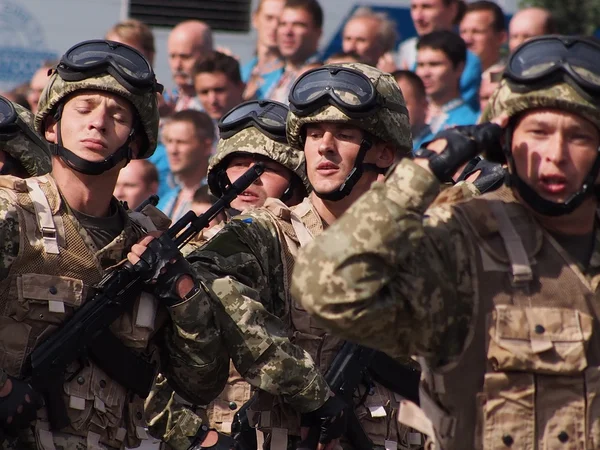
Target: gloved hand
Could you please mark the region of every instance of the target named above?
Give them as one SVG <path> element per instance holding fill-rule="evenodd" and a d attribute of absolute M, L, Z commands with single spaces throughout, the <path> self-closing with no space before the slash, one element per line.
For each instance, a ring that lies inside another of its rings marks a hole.
<path fill-rule="evenodd" d="M 32 389 L 30 385 L 24 381 L 9 376 L 3 389 L 4 391 L 10 387 L 9 393 L 5 396 L 0 398 L 0 423 L 3 430 L 9 432 L 28 427 L 31 421 L 36 419 L 36 411 L 43 406 L 43 400 L 41 395 Z"/>
<path fill-rule="evenodd" d="M 497 189 L 502 186 L 505 180 L 507 171 L 500 163 L 494 163 L 478 157 L 474 164 L 469 164 L 463 171 L 456 181 L 461 181 L 465 180 L 474 173 L 479 172 L 478 176 L 473 182 L 473 183 L 481 193 L 489 192 Z"/>
<path fill-rule="evenodd" d="M 133 246 L 128 256 L 129 261 L 133 264 L 133 270 L 137 272 L 144 281 L 151 286 L 154 295 L 169 306 L 182 302 L 182 296 L 177 288 L 178 281 L 183 277 L 188 277 L 192 280 L 191 285 L 195 285 L 193 273 L 190 265 L 182 255 L 172 239 L 166 233 L 158 237 L 146 236 Z"/>
<path fill-rule="evenodd" d="M 344 411 L 348 406 L 342 399 L 336 396 L 332 396 L 320 407 L 317 410 L 301 415 L 301 427 L 319 428 L 320 432 L 319 443 L 326 444 L 335 439 L 339 439 L 346 430 L 347 422 L 347 415 Z"/>
<path fill-rule="evenodd" d="M 484 123 L 484 124 L 468 126 L 458 126 L 454 128 L 448 129 L 436 134 L 433 140 L 428 142 L 424 143 L 422 147 L 415 152 L 415 157 L 423 157 L 429 159 L 429 168 L 438 179 L 442 182 L 453 182 L 452 178 L 458 169 L 485 150 L 489 151 L 493 149 L 497 149 L 501 152 L 501 143 L 502 129 L 499 125 L 492 123 Z M 439 154 L 425 148 L 429 143 L 444 138 L 447 142 L 444 150 Z"/>

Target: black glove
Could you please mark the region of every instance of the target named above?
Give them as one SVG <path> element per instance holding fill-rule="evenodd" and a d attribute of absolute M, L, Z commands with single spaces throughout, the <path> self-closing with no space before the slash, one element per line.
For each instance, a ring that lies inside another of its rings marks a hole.
<path fill-rule="evenodd" d="M 429 159 L 429 166 L 434 175 L 442 182 L 453 182 L 452 177 L 460 167 L 485 150 L 488 151 L 498 148 L 501 153 L 501 144 L 502 128 L 498 125 L 491 123 L 485 123 L 480 125 L 464 126 L 458 126 L 454 128 L 448 129 L 436 134 L 432 140 L 424 143 L 422 147 L 415 152 L 415 157 L 424 157 Z M 439 154 L 425 148 L 431 141 L 445 138 L 447 142 L 445 149 Z"/>
<path fill-rule="evenodd" d="M 320 432 L 319 443 L 326 444 L 335 439 L 340 438 L 345 431 L 347 426 L 347 415 L 344 411 L 348 406 L 339 396 L 332 396 L 318 409 L 309 413 L 306 413 L 301 416 L 301 427 L 319 427 Z"/>
<path fill-rule="evenodd" d="M 143 280 L 152 286 L 152 291 L 155 296 L 170 306 L 180 303 L 182 300 L 176 291 L 176 283 L 182 276 L 187 275 L 195 279 L 191 267 L 188 262 L 181 254 L 179 250 L 171 238 L 166 233 L 155 239 L 150 242 L 138 261 L 133 267 Z"/>
<path fill-rule="evenodd" d="M 5 397 L 0 398 L 0 423 L 3 430 L 9 432 L 28 427 L 31 421 L 36 419 L 36 411 L 43 406 L 42 396 L 38 393 L 34 391 L 30 385 L 24 381 L 9 376 L 8 379 L 11 380 L 12 386 L 11 392 Z M 12 417 L 10 424 L 7 420 Z"/>
<path fill-rule="evenodd" d="M 502 186 L 505 180 L 507 172 L 505 168 L 500 163 L 494 163 L 478 157 L 476 164 L 470 164 L 466 167 L 457 180 L 456 182 L 466 180 L 471 175 L 479 170 L 479 174 L 477 178 L 473 183 L 481 193 L 490 192 L 495 190 Z"/>

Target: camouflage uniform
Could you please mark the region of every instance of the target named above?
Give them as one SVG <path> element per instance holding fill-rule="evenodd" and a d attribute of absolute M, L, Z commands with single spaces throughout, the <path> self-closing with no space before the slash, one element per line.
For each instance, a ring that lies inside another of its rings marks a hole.
<path fill-rule="evenodd" d="M 175 450 L 187 450 L 190 444 L 190 438 L 196 435 L 201 424 L 208 421 L 211 427 L 225 434 L 231 434 L 231 425 L 235 414 L 251 397 L 251 387 L 239 374 L 232 363 L 230 363 L 228 383 L 222 393 L 208 406 L 199 408 L 180 398 L 167 383 L 165 377 L 160 377 L 146 403 L 146 415 L 150 426 L 149 430 L 152 435 L 162 440 Z M 296 181 L 308 188 L 308 184 L 305 171 L 304 154 L 266 136 L 256 128 L 252 127 L 242 130 L 230 137 L 219 141 L 216 154 L 211 158 L 208 170 L 209 185 L 214 195 L 222 195 L 216 181 L 215 173 L 226 169 L 228 161 L 232 155 L 241 154 L 260 155 L 268 158 L 291 170 L 297 177 Z M 187 255 L 200 248 L 219 231 L 223 228 L 224 224 L 220 224 L 200 233 L 185 246 L 181 253 Z"/>
<path fill-rule="evenodd" d="M 600 367 L 600 344 L 598 340 L 600 265 L 600 232 L 595 231 L 594 247 L 588 268 L 580 266 L 536 220 L 530 211 L 507 188 L 453 205 L 442 205 L 428 210 L 439 190 L 439 183 L 430 172 L 405 159 L 388 176 L 384 184 L 378 184 L 354 204 L 330 229 L 299 254 L 292 282 L 292 295 L 322 324 L 342 336 L 397 356 L 413 354 L 421 356 L 422 368 L 421 404 L 428 417 L 412 417 L 413 422 L 432 434 L 432 448 L 454 449 L 547 448 L 597 449 L 600 442 L 600 415 L 597 396 Z M 491 99 L 487 119 L 506 111 L 511 117 L 529 108 L 546 107 L 570 111 L 588 119 L 600 129 L 600 115 L 597 108 L 566 83 L 523 93 L 513 92 L 505 81 Z M 406 419 L 403 411 L 415 412 L 411 405 L 403 404 L 399 415 Z"/>
<path fill-rule="evenodd" d="M 323 232 L 325 225 L 308 197 L 299 205 L 290 208 L 270 198 L 263 208 L 256 209 L 235 218 L 203 247 L 187 256 L 197 275 L 207 287 L 215 306 L 217 320 L 230 355 L 237 370 L 253 386 L 259 389 L 259 395 L 248 413 L 250 421 L 262 433 L 258 433 L 259 449 L 264 436 L 266 448 L 279 449 L 292 446 L 299 435 L 299 414 L 314 411 L 322 405 L 331 394 L 322 375 L 343 343 L 321 329 L 290 296 L 290 277 L 299 248 Z M 335 107 L 328 106 L 320 109 L 312 116 L 300 118 L 291 113 L 288 117 L 288 140 L 294 148 L 302 149 L 301 134 L 305 123 L 323 121 L 345 123 L 357 126 L 394 145 L 399 151 L 409 152 L 412 146 L 407 115 L 396 114 L 374 114 L 359 120 L 351 119 Z M 386 439 L 390 441 L 389 446 L 407 448 L 408 428 L 396 428 L 395 415 L 398 398 L 378 384 L 373 393 L 357 406 L 357 414 L 366 430 L 379 448 L 383 448 Z M 368 75 L 382 96 L 389 96 L 403 105 L 403 99 L 392 77 L 364 65 L 350 65 Z"/>
<path fill-rule="evenodd" d="M 0 359 L 4 371 L 15 377 L 22 377 L 26 357 L 43 339 L 57 329 L 78 307 L 95 293 L 94 285 L 100 281 L 105 270 L 113 267 L 125 258 L 131 246 L 151 229 L 164 229 L 169 223 L 168 219 L 153 207 L 146 208 L 142 213 L 128 215 L 114 198 L 111 205 L 124 225 L 122 231 L 105 248 L 98 248 L 90 233 L 83 227 L 63 198 L 52 176 L 46 175 L 23 180 L 12 176 L 0 177 Z M 59 430 L 50 430 L 46 408 L 39 409 L 37 419 L 28 428 L 20 430 L 17 437 L 5 435 L 1 437 L 0 448 L 15 450 L 20 449 L 68 450 L 134 447 L 147 437 L 143 412 L 143 400 L 113 380 L 91 360 L 78 374 L 64 384 L 64 399 L 71 425 Z M 222 360 L 206 358 L 197 346 L 213 349 L 207 342 L 217 336 L 210 311 L 201 309 L 202 302 L 191 298 L 192 303 L 185 302 L 168 308 L 159 305 L 153 296 L 143 293 L 134 303 L 133 307 L 111 325 L 111 329 L 125 346 L 154 359 L 162 358 L 164 370 L 189 398 L 205 401 L 218 393 L 226 379 L 209 376 L 202 385 L 196 385 L 189 375 L 204 371 L 210 373 L 221 364 L 227 368 L 226 354 Z M 42 95 L 39 110 L 35 120 L 37 131 L 43 135 L 45 118 L 50 115 L 65 97 L 81 89 L 104 90 L 130 100 L 139 116 L 145 135 L 144 157 L 151 155 L 155 148 L 158 128 L 157 100 L 154 93 L 138 96 L 130 94 L 112 76 L 106 75 L 75 82 L 66 82 L 54 73 Z M 162 352 L 149 343 L 160 330 Z M 218 347 L 210 354 L 223 355 Z M 75 371 L 76 364 L 67 371 Z"/>

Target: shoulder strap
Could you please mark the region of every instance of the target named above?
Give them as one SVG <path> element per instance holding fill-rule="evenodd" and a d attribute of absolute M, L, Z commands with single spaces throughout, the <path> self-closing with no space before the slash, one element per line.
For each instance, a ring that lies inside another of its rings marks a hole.
<path fill-rule="evenodd" d="M 37 179 L 33 178 L 29 178 L 24 180 L 27 186 L 29 195 L 33 204 L 38 225 L 42 235 L 43 244 L 47 254 L 60 254 L 57 236 L 57 232 L 50 205 L 46 196 L 40 187 Z"/>

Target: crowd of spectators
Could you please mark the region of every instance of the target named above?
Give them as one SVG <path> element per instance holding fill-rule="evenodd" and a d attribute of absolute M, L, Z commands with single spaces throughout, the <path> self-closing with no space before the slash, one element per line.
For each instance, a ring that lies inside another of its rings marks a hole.
<path fill-rule="evenodd" d="M 257 37 L 254 57 L 242 66 L 237 56 L 215 46 L 212 29 L 201 21 L 185 21 L 174 27 L 167 38 L 168 55 L 156 55 L 152 30 L 142 22 L 132 19 L 118 23 L 106 32 L 105 38 L 127 44 L 139 50 L 153 64 L 157 56 L 168 58 L 174 89 L 164 93 L 160 101 L 161 125 L 161 144 L 150 161 L 134 161 L 121 171 L 114 195 L 133 209 L 149 195 L 157 193 L 161 198 L 159 207 L 175 220 L 191 207 L 202 209 L 212 201 L 206 183 L 208 162 L 219 138 L 218 121 L 234 106 L 251 99 L 269 99 L 286 103 L 290 86 L 305 71 L 328 63 L 359 62 L 375 66 L 393 74 L 405 97 L 410 116 L 414 147 L 418 147 L 439 131 L 452 126 L 475 124 L 498 82 L 510 51 L 530 37 L 558 32 L 549 11 L 539 8 L 527 8 L 517 11 L 508 24 L 501 6 L 491 1 L 483 0 L 465 3 L 460 0 L 410 0 L 410 10 L 417 36 L 403 41 L 396 49 L 397 34 L 402 32 L 387 15 L 364 7 L 359 7 L 343 26 L 341 50 L 325 59 L 318 51 L 324 24 L 323 10 L 317 0 L 260 0 L 251 18 Z M 35 112 L 41 92 L 56 61 L 46 61 L 28 83 L 2 95 Z"/>

